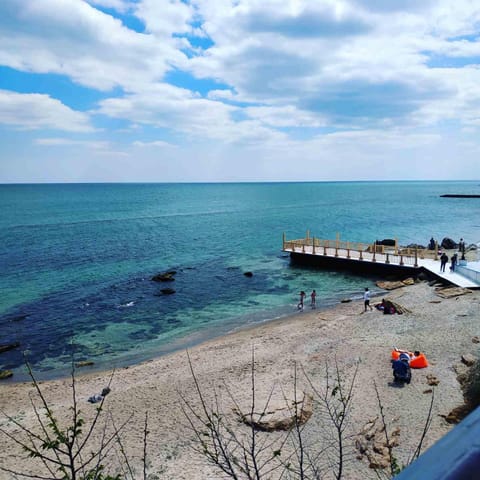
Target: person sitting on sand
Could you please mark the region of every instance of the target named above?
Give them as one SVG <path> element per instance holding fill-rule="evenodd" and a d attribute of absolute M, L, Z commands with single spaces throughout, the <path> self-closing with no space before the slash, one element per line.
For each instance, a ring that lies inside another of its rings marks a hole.
<path fill-rule="evenodd" d="M 428 367 L 429 365 L 428 361 L 424 353 L 417 350 L 412 353 L 412 352 L 394 347 L 394 349 L 392 352 L 392 360 L 399 360 L 401 356 L 409 359 L 409 363 L 410 367 L 416 369 L 420 369 Z"/>
<path fill-rule="evenodd" d="M 394 306 L 390 301 L 383 299 L 382 298 L 382 302 L 380 304 L 376 304 L 375 306 L 378 310 L 383 311 L 384 314 L 392 314 L 396 313 L 396 310 Z"/>
<path fill-rule="evenodd" d="M 394 381 L 400 383 L 405 383 L 410 384 L 411 380 L 411 370 L 409 364 L 409 355 L 405 353 L 401 353 L 399 359 L 392 361 L 392 367 L 393 371 Z"/>

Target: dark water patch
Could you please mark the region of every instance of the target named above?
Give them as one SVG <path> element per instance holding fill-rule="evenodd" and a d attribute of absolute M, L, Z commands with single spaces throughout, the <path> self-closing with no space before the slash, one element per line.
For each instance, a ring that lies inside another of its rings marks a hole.
<path fill-rule="evenodd" d="M 133 277 L 107 285 L 91 284 L 82 289 L 71 290 L 67 288 L 20 307 L 4 316 L 0 320 L 3 327 L 4 342 L 20 342 L 23 350 L 27 351 L 30 362 L 41 370 L 49 368 L 51 364 L 63 364 L 64 356 L 72 353 L 71 341 L 81 340 L 75 347 L 77 353 L 90 359 L 112 353 L 120 354 L 144 341 L 155 339 L 159 335 L 174 334 L 177 328 L 188 328 L 195 311 L 201 312 L 217 304 L 241 303 L 248 300 L 252 294 L 273 293 L 277 290 L 268 274 L 258 270 L 252 278 L 245 278 L 239 268 L 230 269 L 223 258 L 217 258 L 211 261 L 200 263 L 192 267 L 175 266 L 175 294 L 158 296 L 158 283 L 148 280 L 155 272 L 145 272 L 140 276 Z M 23 360 L 21 352 L 5 352 L 3 361 L 11 367 L 21 367 Z M 22 315 L 24 319 L 19 324 L 11 320 Z M 110 338 L 107 342 L 94 342 L 101 338 Z M 150 329 L 142 327 L 148 321 Z M 251 305 L 259 305 L 258 301 L 252 301 Z M 205 320 L 200 317 L 198 321 L 203 324 Z M 31 312 L 26 316 L 21 312 Z"/>

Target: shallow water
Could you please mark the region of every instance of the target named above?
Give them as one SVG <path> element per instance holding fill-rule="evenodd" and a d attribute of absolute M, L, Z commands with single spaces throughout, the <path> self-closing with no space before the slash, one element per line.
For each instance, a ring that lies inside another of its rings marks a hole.
<path fill-rule="evenodd" d="M 92 359 L 96 368 L 126 365 L 177 349 L 246 325 L 281 317 L 295 312 L 298 291 L 316 289 L 318 306 L 328 306 L 347 296 L 360 296 L 365 285 L 374 288 L 373 279 L 336 272 L 293 267 L 281 251 L 283 231 L 290 238 L 304 238 L 307 227 L 316 237 L 333 238 L 339 231 L 344 239 L 367 242 L 377 239 L 397 237 L 402 244 L 416 242 L 427 244 L 432 235 L 439 240 L 446 236 L 457 240 L 463 236 L 467 243 L 480 241 L 479 200 L 475 199 L 446 199 L 438 196 L 445 193 L 479 193 L 479 182 L 363 182 L 359 183 L 214 184 L 136 184 L 0 185 L 0 236 L 1 292 L 0 307 L 1 343 L 20 342 L 21 348 L 0 354 L 0 367 L 14 369 L 17 380 L 23 377 L 23 350 L 42 379 L 63 375 L 70 365 L 72 348 L 77 360 Z M 150 280 L 152 275 L 170 269 L 176 270 L 175 282 L 157 283 Z M 159 289 L 175 288 L 175 295 L 159 295 Z M 244 271 L 253 271 L 253 278 L 244 277 Z"/>

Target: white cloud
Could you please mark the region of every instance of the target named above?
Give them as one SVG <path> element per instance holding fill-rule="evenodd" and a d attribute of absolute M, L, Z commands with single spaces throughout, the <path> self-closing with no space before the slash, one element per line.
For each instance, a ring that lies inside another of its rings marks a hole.
<path fill-rule="evenodd" d="M 176 146 L 168 142 L 158 140 L 156 141 L 145 142 L 143 141 L 135 141 L 133 142 L 133 146 L 137 147 L 146 148 L 152 147 L 167 148 L 175 148 Z"/>
<path fill-rule="evenodd" d="M 414 172 L 418 157 L 446 156 L 456 145 L 468 162 L 474 135 L 465 142 L 466 127 L 476 130 L 480 122 L 480 5 L 468 0 L 438 0 L 387 2 L 368 0 L 327 0 L 320 2 L 301 0 L 103 0 L 4 0 L 0 2 L 0 64 L 25 72 L 56 73 L 93 89 L 106 91 L 119 85 L 113 98 L 103 98 L 89 114 L 73 111 L 50 95 L 25 95 L 2 92 L 7 108 L 0 109 L 0 122 L 24 128 L 56 128 L 80 132 L 92 130 L 89 115 L 94 115 L 96 124 L 105 126 L 105 139 L 112 125 L 138 157 L 151 158 L 150 168 L 155 168 L 155 155 L 161 147 L 163 158 L 181 158 L 185 165 L 197 150 L 212 161 L 199 162 L 197 174 L 206 180 L 200 164 L 220 175 L 242 176 L 247 166 L 251 177 L 298 178 L 306 172 L 327 172 L 343 179 L 348 166 L 354 179 L 364 174 L 359 163 L 389 178 L 381 160 L 391 154 L 394 174 L 402 178 L 400 162 Z M 119 19 L 95 9 L 95 5 L 136 16 L 145 26 L 144 34 L 130 30 Z M 67 145 L 68 140 L 45 137 L 37 145 Z M 112 139 L 106 147 L 97 147 L 98 154 L 117 150 Z M 78 140 L 71 140 L 69 146 L 88 146 Z M 151 138 L 168 138 L 170 143 Z M 95 150 L 95 138 L 88 148 Z"/>
<path fill-rule="evenodd" d="M 66 75 L 79 84 L 98 89 L 106 90 L 119 86 L 129 89 L 135 89 L 160 79 L 171 66 L 183 61 L 184 54 L 177 49 L 178 40 L 167 35 L 161 37 L 134 32 L 122 25 L 121 21 L 99 11 L 83 1 L 75 0 L 21 0 L 1 0 L 0 5 L 0 64 L 23 71 L 42 73 L 54 73 Z"/>
<path fill-rule="evenodd" d="M 264 127 L 257 121 L 237 121 L 232 117 L 240 110 L 236 107 L 230 106 L 220 102 L 205 99 L 190 91 L 165 84 L 161 84 L 141 93 L 130 94 L 120 98 L 110 98 L 100 102 L 100 107 L 96 113 L 115 118 L 127 119 L 136 123 L 174 130 L 182 133 L 186 141 L 202 139 L 212 139 L 221 140 L 228 143 L 243 141 L 249 143 L 261 142 L 283 138 L 283 134 Z"/>
<path fill-rule="evenodd" d="M 66 106 L 59 101 L 43 94 L 20 94 L 15 92 L 4 90 L 0 90 L 0 123 L 28 130 L 41 129 L 54 129 L 75 132 L 91 132 L 94 130 L 91 125 L 89 117 L 87 114 L 75 111 Z"/>
<path fill-rule="evenodd" d="M 111 145 L 109 142 L 103 141 L 79 140 L 66 138 L 48 137 L 50 138 L 38 138 L 34 141 L 37 145 L 46 146 L 57 146 L 61 147 L 66 146 L 78 146 L 85 147 L 97 150 L 102 150 L 109 149 Z"/>

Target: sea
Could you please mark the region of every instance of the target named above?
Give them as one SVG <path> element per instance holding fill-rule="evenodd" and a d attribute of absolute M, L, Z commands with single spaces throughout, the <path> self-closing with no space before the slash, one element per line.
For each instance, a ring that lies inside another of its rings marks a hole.
<path fill-rule="evenodd" d="M 439 241 L 446 236 L 458 241 L 462 236 L 467 244 L 480 242 L 480 200 L 473 198 L 440 198 L 442 194 L 480 194 L 480 181 L 464 182 L 330 182 L 308 183 L 144 184 L 0 184 L 0 345 L 18 342 L 17 348 L 0 354 L 0 368 L 14 371 L 11 381 L 27 380 L 25 361 L 29 362 L 38 379 L 58 378 L 69 374 L 73 363 L 88 361 L 92 366 L 82 368 L 81 372 L 132 365 L 171 352 L 189 348 L 201 342 L 242 328 L 292 315 L 303 315 L 297 309 L 299 291 L 317 291 L 317 308 L 324 309 L 344 298 L 360 298 L 366 286 L 376 292 L 375 277 L 353 275 L 346 272 L 296 267 L 282 250 L 282 236 L 292 239 L 305 237 L 308 228 L 311 236 L 327 239 L 341 238 L 348 241 L 371 242 L 377 239 L 397 238 L 402 245 L 413 243 L 427 245 L 432 236 Z M 153 275 L 174 270 L 174 281 L 162 283 L 151 281 Z M 176 293 L 162 294 L 163 288 L 171 288 Z"/>

